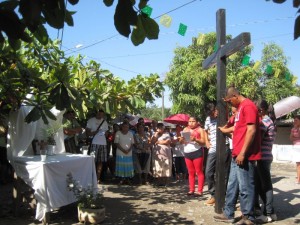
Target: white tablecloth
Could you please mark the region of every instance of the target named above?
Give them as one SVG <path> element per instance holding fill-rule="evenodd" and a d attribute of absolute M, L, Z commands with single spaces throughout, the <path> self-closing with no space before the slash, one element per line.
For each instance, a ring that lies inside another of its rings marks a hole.
<path fill-rule="evenodd" d="M 37 201 L 36 219 L 41 220 L 44 218 L 45 213 L 65 205 L 75 202 L 76 200 L 72 192 L 68 190 L 66 181 L 68 172 L 71 172 L 75 180 L 79 181 L 82 186 L 85 187 L 90 184 L 97 188 L 97 180 L 94 161 L 93 157 L 84 155 L 66 154 L 57 154 L 59 155 L 47 156 L 47 161 L 42 162 L 40 156 L 23 156 L 14 158 L 14 165 L 16 174 L 35 190 L 34 194 Z"/>

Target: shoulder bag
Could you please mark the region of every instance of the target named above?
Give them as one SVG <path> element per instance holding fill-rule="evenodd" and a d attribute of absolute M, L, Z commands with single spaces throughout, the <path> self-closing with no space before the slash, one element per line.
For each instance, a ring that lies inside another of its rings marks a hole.
<path fill-rule="evenodd" d="M 92 143 L 94 138 L 97 133 L 95 133 L 90 140 L 88 150 L 88 155 L 90 155 L 91 151 Z M 97 131 L 98 131 L 105 120 L 103 119 L 102 121 L 96 130 Z"/>

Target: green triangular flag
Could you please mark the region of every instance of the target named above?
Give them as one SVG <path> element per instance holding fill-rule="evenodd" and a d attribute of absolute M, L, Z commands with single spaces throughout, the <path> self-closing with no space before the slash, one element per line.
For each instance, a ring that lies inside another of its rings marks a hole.
<path fill-rule="evenodd" d="M 291 81 L 291 76 L 289 72 L 286 72 L 285 74 L 285 78 L 287 81 Z"/>
<path fill-rule="evenodd" d="M 147 5 L 147 6 L 144 7 L 141 11 L 146 14 L 149 16 L 147 17 L 151 17 L 152 11 L 153 9 Z"/>
<path fill-rule="evenodd" d="M 187 30 L 187 26 L 181 23 L 180 22 L 178 33 L 179 34 L 183 36 L 184 36 Z"/>
<path fill-rule="evenodd" d="M 273 73 L 273 69 L 271 65 L 267 65 L 266 71 L 265 72 L 269 75 L 271 75 Z"/>
<path fill-rule="evenodd" d="M 250 60 L 250 56 L 249 55 L 245 55 L 242 60 L 242 65 L 245 66 L 249 65 Z"/>
<path fill-rule="evenodd" d="M 217 41 L 214 45 L 214 51 L 215 53 L 218 49 L 218 46 Z"/>
<path fill-rule="evenodd" d="M 160 23 L 164 26 L 168 28 L 171 26 L 172 19 L 169 15 L 165 14 L 160 18 Z"/>

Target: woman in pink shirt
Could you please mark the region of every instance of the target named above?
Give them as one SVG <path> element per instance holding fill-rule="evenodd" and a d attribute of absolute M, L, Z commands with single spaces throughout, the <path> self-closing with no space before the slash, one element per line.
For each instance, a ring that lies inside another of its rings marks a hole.
<path fill-rule="evenodd" d="M 186 165 L 188 170 L 189 178 L 189 190 L 188 195 L 202 196 L 203 190 L 204 181 L 203 164 L 203 148 L 201 147 L 205 145 L 205 137 L 204 130 L 200 126 L 196 117 L 190 117 L 188 123 L 188 127 L 184 128 L 183 133 L 188 133 L 188 140 L 184 137 L 180 137 L 179 140 L 184 146 L 184 154 Z M 198 190 L 199 191 L 195 192 L 195 177 L 196 173 L 198 178 Z"/>
<path fill-rule="evenodd" d="M 300 145 L 300 115 L 296 115 L 294 118 L 294 126 L 291 130 L 290 137 L 290 139 L 293 143 L 293 145 Z M 297 184 L 300 184 L 300 161 L 296 161 L 297 180 L 296 181 Z"/>

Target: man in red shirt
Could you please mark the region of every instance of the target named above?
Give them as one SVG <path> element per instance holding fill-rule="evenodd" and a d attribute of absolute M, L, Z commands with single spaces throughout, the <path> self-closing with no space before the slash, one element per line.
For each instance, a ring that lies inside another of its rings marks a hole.
<path fill-rule="evenodd" d="M 232 159 L 229 178 L 228 182 L 224 209 L 222 214 L 219 214 L 214 217 L 216 221 L 231 223 L 234 222 L 234 215 L 237 198 L 239 192 L 240 205 L 243 216 L 236 224 L 239 225 L 245 224 L 250 225 L 254 224 L 254 200 L 255 194 L 254 173 L 255 161 L 261 159 L 261 154 L 259 124 L 259 117 L 257 108 L 253 102 L 241 95 L 235 87 L 228 87 L 226 94 L 225 101 L 238 109 L 235 115 L 235 119 L 233 135 L 233 144 Z"/>

